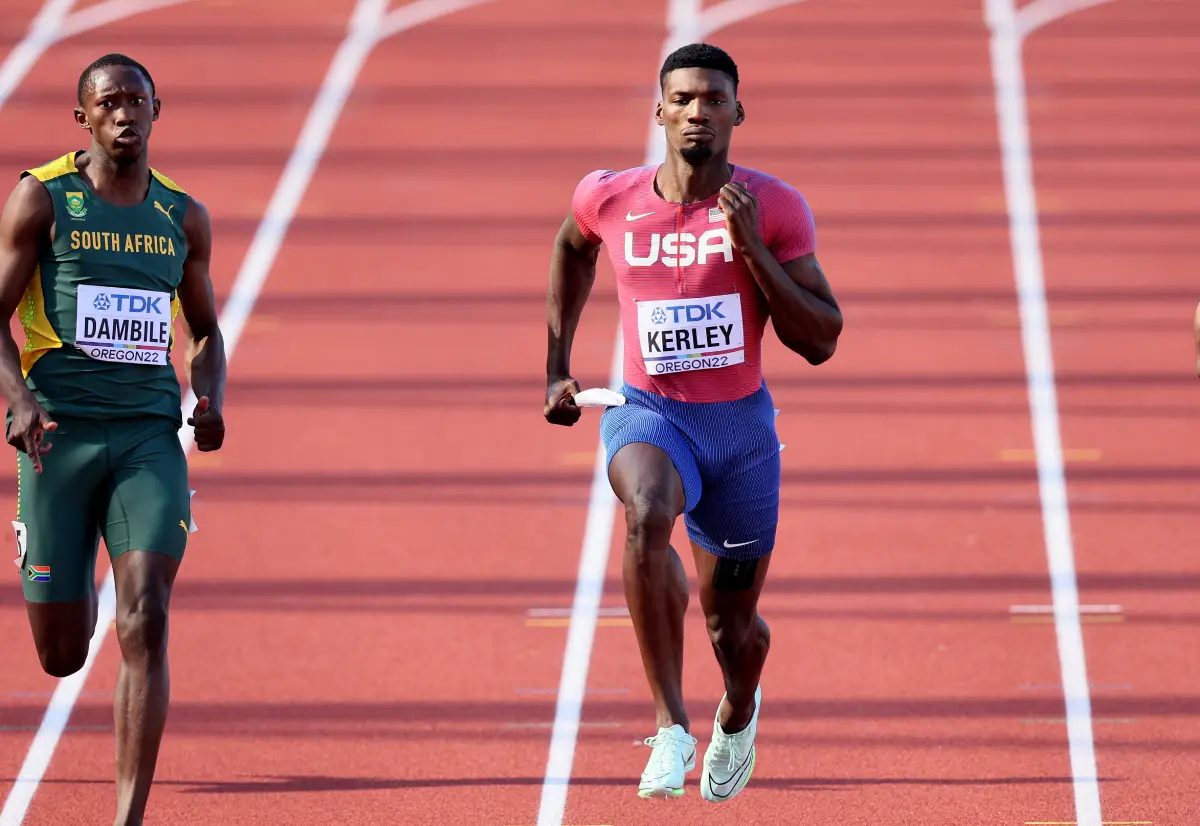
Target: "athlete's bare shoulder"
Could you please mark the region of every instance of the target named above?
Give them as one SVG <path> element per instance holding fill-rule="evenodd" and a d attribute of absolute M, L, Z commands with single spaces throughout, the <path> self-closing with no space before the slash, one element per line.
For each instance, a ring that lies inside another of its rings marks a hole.
<path fill-rule="evenodd" d="M 40 243 L 42 234 L 49 231 L 54 222 L 54 210 L 53 201 L 49 191 L 41 180 L 33 175 L 24 172 L 11 191 L 0 216 L 0 234 L 6 246 L 21 243 Z"/>

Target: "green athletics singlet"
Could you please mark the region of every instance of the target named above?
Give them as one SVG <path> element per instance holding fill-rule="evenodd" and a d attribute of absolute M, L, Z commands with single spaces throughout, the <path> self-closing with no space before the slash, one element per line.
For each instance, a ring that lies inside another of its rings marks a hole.
<path fill-rule="evenodd" d="M 26 337 L 21 357 L 26 383 L 49 414 L 104 419 L 166 415 L 181 425 L 179 382 L 170 358 L 174 319 L 179 310 L 177 294 L 187 253 L 183 224 L 189 200 L 184 190 L 153 169 L 149 193 L 142 204 L 123 208 L 99 199 L 79 174 L 73 152 L 24 174 L 38 178 L 52 195 L 54 209 L 53 244 L 40 254 L 38 267 L 17 310 Z"/>

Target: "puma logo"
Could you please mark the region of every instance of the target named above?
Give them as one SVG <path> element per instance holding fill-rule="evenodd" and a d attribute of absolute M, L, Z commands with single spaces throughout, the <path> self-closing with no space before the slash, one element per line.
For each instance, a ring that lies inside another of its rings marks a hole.
<path fill-rule="evenodd" d="M 166 216 L 169 222 L 174 223 L 171 215 L 171 210 L 173 210 L 175 205 L 173 203 L 169 208 L 165 208 L 155 199 L 154 204 L 155 208 Z"/>

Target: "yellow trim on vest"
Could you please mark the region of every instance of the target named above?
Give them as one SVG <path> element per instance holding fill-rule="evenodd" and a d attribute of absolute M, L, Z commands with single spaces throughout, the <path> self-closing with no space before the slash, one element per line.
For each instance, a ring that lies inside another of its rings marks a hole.
<path fill-rule="evenodd" d="M 173 191 L 187 195 L 186 191 L 180 187 L 173 181 L 153 168 L 150 170 L 155 179 L 156 179 L 164 186 Z"/>
<path fill-rule="evenodd" d="M 75 162 L 75 152 L 73 151 L 57 159 L 34 169 L 25 170 L 26 174 L 31 175 L 43 182 L 78 172 Z"/>
<path fill-rule="evenodd" d="M 46 313 L 41 278 L 41 269 L 37 267 L 18 307 L 20 321 L 26 338 L 21 355 L 22 375 L 26 377 L 38 359 L 51 349 L 61 348 L 63 344 L 50 322 Z"/>
<path fill-rule="evenodd" d="M 177 295 L 171 300 L 171 321 L 168 351 L 173 348 L 175 336 L 175 330 L 174 323 L 176 319 L 181 311 L 181 302 Z"/>

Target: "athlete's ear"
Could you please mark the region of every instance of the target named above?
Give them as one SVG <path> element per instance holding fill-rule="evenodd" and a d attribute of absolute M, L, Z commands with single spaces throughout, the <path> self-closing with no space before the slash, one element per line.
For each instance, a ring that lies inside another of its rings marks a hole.
<path fill-rule="evenodd" d="M 90 130 L 90 126 L 87 115 L 81 107 L 75 107 L 74 112 L 75 118 L 78 126 L 83 129 Z"/>
<path fill-rule="evenodd" d="M 741 101 L 736 101 L 736 110 L 737 114 L 734 123 L 735 127 L 741 125 L 745 119 L 745 113 Z"/>
<path fill-rule="evenodd" d="M 665 122 L 663 118 L 663 103 L 661 99 L 656 103 L 655 120 L 658 126 L 665 126 Z"/>
<path fill-rule="evenodd" d="M 154 97 L 152 104 L 153 117 L 153 121 L 157 121 L 159 119 L 161 107 L 161 103 L 160 99 Z"/>

